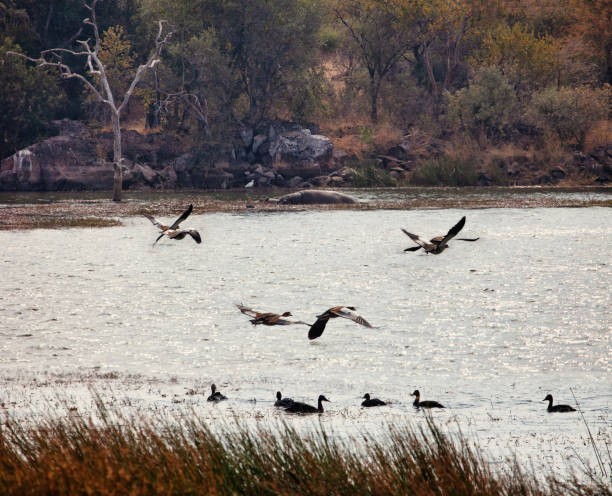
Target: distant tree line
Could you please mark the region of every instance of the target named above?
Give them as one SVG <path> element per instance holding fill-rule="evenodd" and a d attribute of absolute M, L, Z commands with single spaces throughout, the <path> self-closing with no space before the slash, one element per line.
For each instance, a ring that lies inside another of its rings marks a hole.
<path fill-rule="evenodd" d="M 273 118 L 328 123 L 329 128 L 353 122 L 375 126 L 383 122 L 402 130 L 414 125 L 438 136 L 461 135 L 482 146 L 508 139 L 514 133 L 553 136 L 561 143 L 583 147 L 589 128 L 609 117 L 612 76 L 612 7 L 607 0 L 218 0 L 99 0 L 97 10 L 101 47 L 100 55 L 113 93 L 123 95 L 136 68 L 148 60 L 158 32 L 157 21 L 164 20 L 175 33 L 163 49 L 160 61 L 142 78 L 127 111 L 150 126 L 191 139 L 196 143 L 218 143 L 233 137 L 237 129 Z M 0 0 L 0 159 L 50 133 L 49 121 L 64 117 L 86 121 L 95 126 L 109 126 L 112 118 L 107 108 L 85 91 L 83 81 L 59 78 L 54 67 L 42 68 L 6 53 L 14 50 L 36 59 L 42 51 L 54 48 L 76 49 L 78 41 L 94 37 L 82 21 L 90 15 L 82 0 Z M 82 72 L 83 59 L 68 56 L 63 60 L 73 70 Z M 91 85 L 102 84 L 91 73 Z"/>

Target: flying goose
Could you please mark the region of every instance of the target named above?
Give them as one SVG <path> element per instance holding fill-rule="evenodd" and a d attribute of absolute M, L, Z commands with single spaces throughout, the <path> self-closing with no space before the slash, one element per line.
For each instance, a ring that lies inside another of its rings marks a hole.
<path fill-rule="evenodd" d="M 188 208 L 178 217 L 172 225 L 168 226 L 160 223 L 152 216 L 146 213 L 142 214 L 151 221 L 154 225 L 160 229 L 160 233 L 157 239 L 155 240 L 154 245 L 165 235 L 174 240 L 182 240 L 186 235 L 190 235 L 198 244 L 201 243 L 201 237 L 197 230 L 191 228 L 183 229 L 179 229 L 180 223 L 186 219 L 191 213 L 193 209 L 193 205 L 191 203 Z"/>
<path fill-rule="evenodd" d="M 466 219 L 464 215 L 456 225 L 451 228 L 445 236 L 440 236 L 433 238 L 428 242 L 416 235 L 409 232 L 402 228 L 402 231 L 414 241 L 418 246 L 408 248 L 403 251 L 416 251 L 422 248 L 428 253 L 439 254 L 443 252 L 448 246 L 448 242 L 459 233 L 465 224 Z M 464 241 L 476 241 L 480 238 L 457 238 Z"/>
<path fill-rule="evenodd" d="M 244 314 L 253 318 L 249 321 L 254 325 L 258 325 L 261 324 L 269 326 L 276 325 L 286 325 L 301 324 L 310 326 L 310 324 L 300 321 L 294 321 L 284 318 L 292 316 L 292 312 L 285 312 L 282 314 L 277 314 L 268 312 L 264 313 L 256 311 L 251 308 L 244 306 L 240 304 L 236 304 L 236 307 Z"/>
<path fill-rule="evenodd" d="M 370 394 L 366 393 L 363 397 L 364 401 L 361 404 L 361 406 L 366 407 L 383 406 L 387 404 L 387 403 L 379 399 L 375 398 L 370 398 Z"/>
<path fill-rule="evenodd" d="M 286 408 L 290 406 L 294 403 L 293 399 L 287 397 L 283 398 L 281 393 L 279 390 L 276 394 L 276 401 L 273 406 L 277 407 Z"/>
<path fill-rule="evenodd" d="M 216 402 L 220 401 L 225 400 L 228 398 L 222 394 L 218 391 L 216 391 L 216 386 L 215 384 L 211 384 L 211 389 L 212 393 L 211 394 L 207 399 L 207 401 Z"/>
<path fill-rule="evenodd" d="M 569 405 L 554 405 L 553 407 L 553 398 L 551 394 L 549 394 L 541 401 L 548 401 L 549 403 L 547 409 L 548 412 L 572 412 L 576 411 L 574 408 Z"/>
<path fill-rule="evenodd" d="M 322 404 L 323 400 L 329 402 L 322 394 L 318 398 L 318 408 L 301 402 L 293 402 L 290 406 L 285 409 L 285 412 L 292 413 L 322 413 L 324 412 Z"/>
<path fill-rule="evenodd" d="M 428 400 L 420 402 L 420 394 L 419 390 L 415 390 L 411 395 L 416 397 L 412 405 L 416 408 L 445 408 L 443 405 L 436 401 Z"/>
<path fill-rule="evenodd" d="M 364 318 L 354 312 L 357 308 L 350 306 L 337 306 L 329 309 L 320 315 L 317 316 L 317 319 L 313 325 L 309 328 L 308 338 L 312 340 L 320 337 L 323 333 L 328 321 L 333 318 L 341 317 L 349 319 L 359 324 L 372 329 L 373 326 L 367 322 Z"/>

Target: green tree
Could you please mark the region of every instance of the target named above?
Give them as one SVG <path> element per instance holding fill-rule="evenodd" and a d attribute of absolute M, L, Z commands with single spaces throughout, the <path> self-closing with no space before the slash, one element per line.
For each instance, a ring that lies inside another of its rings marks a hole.
<path fill-rule="evenodd" d="M 7 55 L 8 51 L 20 52 L 21 48 L 9 39 L 5 39 L 0 45 L 0 109 L 0 158 L 3 158 L 32 143 L 46 134 L 50 121 L 56 117 L 57 112 L 65 102 L 65 95 L 58 83 L 57 77 L 48 70 L 41 71 L 27 65 L 24 60 Z"/>
<path fill-rule="evenodd" d="M 285 95 L 290 83 L 299 83 L 300 75 L 304 75 L 316 64 L 318 52 L 318 40 L 317 33 L 321 23 L 320 6 L 314 0 L 254 0 L 247 2 L 239 0 L 225 0 L 219 17 L 215 25 L 220 41 L 220 46 L 230 61 L 232 69 L 238 76 L 242 91 L 248 99 L 248 109 L 242 118 L 251 125 L 255 124 L 268 117 L 276 99 Z"/>
<path fill-rule="evenodd" d="M 496 68 L 482 68 L 475 74 L 468 87 L 457 91 L 453 94 L 447 93 L 447 100 L 446 109 L 449 119 L 457 124 L 482 145 L 487 138 L 502 137 L 514 121 L 518 105 L 516 95 L 507 78 Z"/>
<path fill-rule="evenodd" d="M 414 37 L 407 29 L 403 20 L 406 12 L 401 2 L 390 2 L 382 0 L 359 0 L 348 2 L 340 0 L 336 5 L 334 9 L 335 14 L 340 23 L 346 28 L 353 50 L 357 53 L 369 77 L 370 120 L 376 125 L 378 118 L 378 103 L 381 86 L 388 74 L 393 70 L 409 48 L 414 44 Z"/>
<path fill-rule="evenodd" d="M 481 49 L 472 58 L 472 64 L 476 67 L 498 67 L 505 76 L 515 85 L 519 92 L 529 92 L 535 89 L 544 87 L 555 80 L 557 74 L 555 42 L 548 36 L 537 36 L 530 28 L 519 23 L 509 26 L 504 23 L 487 32 L 483 38 Z"/>
<path fill-rule="evenodd" d="M 608 118 L 611 110 L 610 105 L 612 94 L 611 87 L 607 84 L 604 88 L 598 89 L 583 86 L 574 88 L 548 89 L 534 95 L 528 114 L 534 123 L 546 131 L 554 133 L 564 142 L 575 141 L 578 147 L 582 149 L 584 145 L 586 135 L 590 128 L 600 120 Z"/>

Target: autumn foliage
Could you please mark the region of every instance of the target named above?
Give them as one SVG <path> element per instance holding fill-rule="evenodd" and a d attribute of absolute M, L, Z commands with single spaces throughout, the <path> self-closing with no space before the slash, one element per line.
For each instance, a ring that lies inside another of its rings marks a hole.
<path fill-rule="evenodd" d="M 349 133 L 359 140 L 360 128 L 371 128 L 374 137 L 383 129 L 394 128 L 400 136 L 411 130 L 442 140 L 472 140 L 480 150 L 516 143 L 536 149 L 549 137 L 566 149 L 583 149 L 590 133 L 609 118 L 612 76 L 612 5 L 604 0 L 330 0 L 253 0 L 249 2 L 196 0 L 103 0 L 98 15 L 111 82 L 119 94 L 126 83 L 125 74 L 148 57 L 155 33 L 155 22 L 163 18 L 175 34 L 163 51 L 161 63 L 143 80 L 130 107 L 129 118 L 200 143 L 232 140 L 239 128 L 275 118 L 318 124 L 325 133 L 341 141 Z M 0 102 L 5 100 L 0 158 L 44 135 L 48 119 L 39 119 L 40 112 L 108 124 L 101 106 L 90 101 L 80 84 L 53 80 L 49 73 L 35 75 L 20 62 L 17 79 L 0 86 Z M 75 42 L 89 35 L 78 30 L 87 14 L 80 1 L 22 2 L 7 0 L 0 3 L 0 46 L 16 47 L 31 56 L 55 46 L 74 47 Z M 34 88 L 55 97 L 32 106 Z M 609 133 L 597 133 L 600 146 L 609 143 Z M 11 131 L 18 122 L 42 124 L 21 126 L 18 135 Z M 17 64 L 7 60 L 0 49 L 0 64 Z"/>

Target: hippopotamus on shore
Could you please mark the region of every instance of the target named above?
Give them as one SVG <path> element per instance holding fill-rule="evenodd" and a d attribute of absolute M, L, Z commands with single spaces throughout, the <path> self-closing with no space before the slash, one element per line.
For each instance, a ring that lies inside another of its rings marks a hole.
<path fill-rule="evenodd" d="M 293 205 L 306 204 L 332 204 L 345 203 L 350 204 L 357 203 L 358 200 L 348 195 L 334 191 L 322 190 L 305 190 L 288 194 L 276 199 L 268 199 L 268 201 L 275 202 L 281 204 L 289 204 Z"/>

